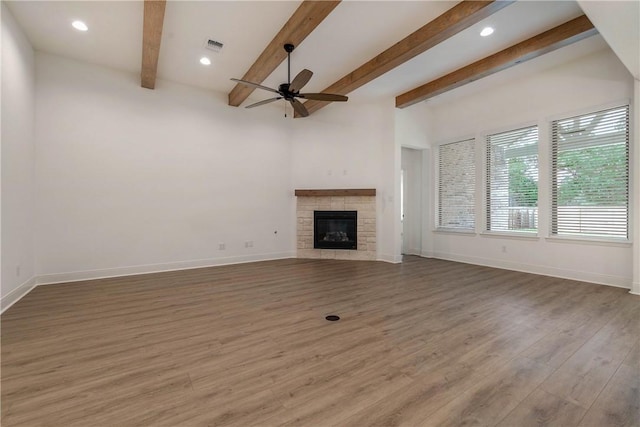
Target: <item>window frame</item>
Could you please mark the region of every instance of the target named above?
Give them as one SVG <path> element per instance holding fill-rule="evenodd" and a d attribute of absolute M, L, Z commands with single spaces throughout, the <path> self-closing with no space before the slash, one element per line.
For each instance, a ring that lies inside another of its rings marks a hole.
<path fill-rule="evenodd" d="M 547 118 L 548 126 L 548 191 L 548 228 L 546 240 L 553 241 L 620 246 L 626 246 L 631 245 L 634 227 L 632 213 L 635 200 L 633 182 L 633 175 L 638 172 L 633 170 L 634 146 L 633 142 L 634 128 L 634 111 L 632 103 L 628 98 L 620 101 L 581 109 L 576 111 L 553 115 Z M 627 107 L 627 139 L 626 143 L 627 153 L 627 200 L 626 237 L 618 236 L 590 235 L 577 233 L 573 234 L 562 234 L 554 233 L 554 210 L 557 206 L 554 200 L 554 126 L 554 122 L 595 114 Z"/>
<path fill-rule="evenodd" d="M 542 195 L 540 191 L 541 187 L 541 159 L 540 154 L 541 140 L 540 136 L 541 126 L 536 120 L 515 125 L 507 126 L 484 132 L 482 135 L 483 144 L 482 159 L 482 191 L 483 235 L 514 237 L 526 239 L 539 239 L 541 230 L 540 223 L 540 198 Z M 489 161 L 489 154 L 490 148 L 489 137 L 505 133 L 514 132 L 535 127 L 537 132 L 537 139 L 535 147 L 535 151 L 537 166 L 537 195 L 536 210 L 537 214 L 535 231 L 507 230 L 491 230 L 489 226 L 490 217 L 489 214 L 490 207 L 489 170 L 490 166 Z"/>
<path fill-rule="evenodd" d="M 440 233 L 447 233 L 467 235 L 477 235 L 478 219 L 477 189 L 478 183 L 478 139 L 476 135 L 468 135 L 463 137 L 449 139 L 436 144 L 434 152 L 435 188 L 434 194 L 435 206 L 433 231 Z M 473 178 L 473 228 L 468 228 L 446 227 L 440 226 L 441 201 L 440 192 L 441 175 L 440 171 L 441 149 L 442 146 L 465 142 L 469 142 L 473 147 L 473 165 L 474 169 Z"/>

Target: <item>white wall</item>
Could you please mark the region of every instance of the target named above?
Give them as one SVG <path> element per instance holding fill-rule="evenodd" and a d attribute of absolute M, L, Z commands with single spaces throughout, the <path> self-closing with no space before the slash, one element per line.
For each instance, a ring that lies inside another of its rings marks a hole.
<path fill-rule="evenodd" d="M 217 94 L 159 80 L 156 90 L 141 89 L 138 76 L 39 53 L 36 57 L 37 71 L 36 178 L 37 246 L 37 272 L 41 283 L 293 256 L 295 252 L 293 202 L 290 168 L 292 160 L 287 122 L 268 108 L 249 111 L 227 106 L 225 94 Z M 246 241 L 253 241 L 253 247 L 245 248 Z M 218 250 L 223 241 L 226 250 Z"/>
<path fill-rule="evenodd" d="M 429 231 L 427 238 L 433 240 L 433 249 L 428 255 L 442 258 L 627 287 L 632 282 L 632 248 L 630 244 L 600 244 L 580 243 L 547 239 L 549 231 L 548 213 L 549 209 L 549 119 L 559 115 L 576 113 L 633 97 L 633 80 L 629 73 L 609 49 L 605 49 L 547 69 L 533 64 L 528 71 L 516 67 L 457 90 L 450 96 L 442 96 L 428 102 L 432 123 L 430 141 L 444 142 L 475 135 L 481 148 L 481 138 L 487 132 L 509 129 L 531 123 L 539 124 L 540 180 L 539 184 L 540 238 L 528 239 L 508 238 L 482 235 L 484 220 L 481 200 L 483 193 L 483 168 L 478 167 L 476 221 L 478 234 L 464 235 Z M 435 200 L 432 196 L 430 210 L 435 210 Z M 549 55 L 562 55 L 562 49 Z M 430 158 L 433 172 L 436 167 Z"/>
<path fill-rule="evenodd" d="M 37 74 L 36 238 L 38 283 L 43 283 L 295 256 L 295 188 L 377 188 L 378 258 L 396 263 L 400 260 L 397 188 L 399 184 L 400 150 L 394 142 L 393 101 L 371 104 L 337 104 L 305 119 L 284 119 L 279 108 L 249 110 L 227 107 L 225 96 L 159 80 L 155 91 L 139 88 L 138 76 L 41 53 L 36 54 Z M 245 241 L 253 241 L 253 247 L 245 248 Z M 217 246 L 224 241 L 224 252 Z"/>
<path fill-rule="evenodd" d="M 403 147 L 418 149 L 429 149 L 433 142 L 431 138 L 433 123 L 433 116 L 427 103 L 422 102 L 415 104 L 411 108 L 399 109 L 395 109 L 394 113 L 395 119 L 395 137 L 398 144 Z"/>
<path fill-rule="evenodd" d="M 344 105 L 336 103 L 329 108 L 325 108 L 302 120 L 294 120 L 292 126 L 292 175 L 294 188 L 320 189 L 325 188 L 377 188 L 377 250 L 379 259 L 391 262 L 400 262 L 400 236 L 399 205 L 399 193 L 400 147 L 396 145 L 394 137 L 394 111 L 393 100 L 389 101 L 369 104 L 360 104 L 350 101 Z"/>
<path fill-rule="evenodd" d="M 2 92 L 1 135 L 1 194 L 2 198 L 1 219 L 1 239 L 2 249 L 0 293 L 2 311 L 33 287 L 34 282 L 34 149 L 35 74 L 33 49 L 6 6 L 3 2 L 1 6 L 2 24 L 1 61 L 2 65 L 1 88 Z"/>
<path fill-rule="evenodd" d="M 640 79 L 640 2 L 627 0 L 619 1 L 608 0 L 604 1 L 584 0 L 577 0 L 578 4 L 621 61 L 636 79 Z"/>

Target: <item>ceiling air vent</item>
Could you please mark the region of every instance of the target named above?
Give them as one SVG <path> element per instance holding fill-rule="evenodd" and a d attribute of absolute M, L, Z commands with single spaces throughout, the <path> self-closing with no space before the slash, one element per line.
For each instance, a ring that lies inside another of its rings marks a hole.
<path fill-rule="evenodd" d="M 212 39 L 207 39 L 205 45 L 206 48 L 217 53 L 220 52 L 223 46 L 223 43 L 216 41 Z"/>

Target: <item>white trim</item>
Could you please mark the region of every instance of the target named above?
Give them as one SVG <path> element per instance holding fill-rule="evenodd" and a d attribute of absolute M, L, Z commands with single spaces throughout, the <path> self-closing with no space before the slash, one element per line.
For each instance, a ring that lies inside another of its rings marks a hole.
<path fill-rule="evenodd" d="M 173 263 L 146 265 L 140 266 L 43 275 L 31 278 L 15 289 L 0 299 L 1 314 L 38 286 L 79 281 L 172 271 L 176 271 L 217 266 L 283 259 L 296 258 L 295 253 L 288 252 L 269 254 L 222 258 L 211 260 L 190 261 Z M 571 270 L 516 263 L 478 257 L 462 256 L 440 252 L 422 252 L 419 256 L 426 258 L 434 258 L 453 261 L 536 274 L 630 289 L 629 293 L 633 295 L 640 295 L 638 292 L 633 292 L 633 287 L 640 288 L 640 284 L 634 283 L 631 289 L 626 278 L 618 276 L 604 275 Z M 377 261 L 397 264 L 402 262 L 402 256 L 380 255 Z"/>
<path fill-rule="evenodd" d="M 613 102 L 599 106 L 591 107 L 583 109 L 575 113 L 567 113 L 566 115 L 553 118 L 549 118 L 547 122 L 549 126 L 548 132 L 549 138 L 547 152 L 549 164 L 548 171 L 548 207 L 548 228 L 546 238 L 556 238 L 565 239 L 565 238 L 581 240 L 608 241 L 615 243 L 632 243 L 631 237 L 633 236 L 633 180 L 633 147 L 634 143 L 632 139 L 634 134 L 632 119 L 632 106 L 631 99 L 627 98 L 623 101 Z M 554 159 L 553 152 L 554 148 L 553 127 L 554 122 L 600 113 L 608 110 L 624 108 L 627 107 L 627 124 L 628 136 L 627 143 L 627 189 L 626 193 L 627 197 L 627 239 L 622 239 L 614 237 L 599 236 L 593 237 L 587 235 L 577 234 L 575 237 L 562 234 L 553 233 L 553 221 L 554 215 L 553 190 L 554 174 L 553 169 Z M 540 205 L 540 196 L 538 205 Z M 541 212 L 540 206 L 538 212 Z"/>
<path fill-rule="evenodd" d="M 485 189 L 485 184 L 486 166 L 485 162 L 486 156 L 486 142 L 480 133 L 475 139 L 475 145 L 474 149 L 475 153 L 475 178 L 474 201 L 474 231 L 477 233 L 486 228 L 486 222 Z"/>
<path fill-rule="evenodd" d="M 546 117 L 545 120 L 550 123 L 554 121 L 559 120 L 568 119 L 573 117 L 595 113 L 606 110 L 620 107 L 627 106 L 631 107 L 631 98 L 623 98 L 623 99 L 616 101 L 602 104 L 564 112 L 554 114 Z"/>
<path fill-rule="evenodd" d="M 632 242 L 628 240 L 616 240 L 604 238 L 600 239 L 594 237 L 594 238 L 575 236 L 576 237 L 553 236 L 548 237 L 544 237 L 546 241 L 554 243 L 567 243 L 574 244 L 597 245 L 602 246 L 625 247 L 632 247 Z"/>
<path fill-rule="evenodd" d="M 632 294 L 636 295 L 640 295 L 640 198 L 637 193 L 640 189 L 640 129 L 637 129 L 640 125 L 640 80 L 636 78 L 634 81 L 634 92 L 633 101 L 630 105 L 630 136 L 629 153 L 630 157 L 629 174 L 630 172 L 629 193 L 630 214 L 629 223 L 629 236 L 634 242 L 632 250 L 632 263 L 633 277 Z"/>
<path fill-rule="evenodd" d="M 508 132 L 513 130 L 514 131 L 526 128 L 535 126 L 539 127 L 539 120 L 531 120 L 519 124 L 502 126 L 480 132 L 480 136 L 486 143 L 486 137 L 490 135 Z"/>
<path fill-rule="evenodd" d="M 434 152 L 438 153 L 438 148 L 440 145 L 444 145 L 471 140 L 475 140 L 478 134 L 479 133 L 475 132 L 474 133 L 470 133 L 465 135 L 461 137 L 450 138 L 444 139 L 440 141 L 433 144 L 434 150 Z"/>
<path fill-rule="evenodd" d="M 478 133 L 476 132 L 462 138 L 454 138 L 443 140 L 434 144 L 433 145 L 434 150 L 432 169 L 434 171 L 433 188 L 434 192 L 433 197 L 434 202 L 433 205 L 433 222 L 432 227 L 436 229 L 440 229 L 440 219 L 439 215 L 440 203 L 439 197 L 440 179 L 440 146 L 469 141 L 473 141 L 475 154 L 474 167 L 477 163 L 478 155 L 477 144 L 478 146 Z M 477 192 L 478 181 L 477 180 L 478 168 L 476 168 L 476 175 L 475 180 L 474 199 L 476 210 L 477 212 L 477 197 L 475 193 Z M 474 212 L 474 229 L 463 229 L 461 230 L 476 232 L 478 226 L 478 222 L 476 212 Z"/>
<path fill-rule="evenodd" d="M 537 232 L 536 233 L 516 232 L 497 232 L 485 231 L 478 234 L 482 237 L 499 238 L 503 238 L 520 240 L 537 241 L 541 239 Z"/>
<path fill-rule="evenodd" d="M 451 234 L 455 235 L 459 235 L 476 236 L 477 232 L 473 229 L 468 229 L 442 228 L 437 228 L 432 230 L 433 233 Z"/>
<path fill-rule="evenodd" d="M 0 313 L 2 313 L 14 304 L 25 296 L 38 285 L 36 285 L 37 280 L 35 276 L 29 279 L 25 282 L 7 294 L 2 297 L 0 303 Z"/>
<path fill-rule="evenodd" d="M 630 278 L 620 276 L 616 276 L 565 269 L 537 265 L 518 263 L 496 259 L 492 259 L 472 256 L 462 256 L 449 253 L 439 252 L 433 254 L 434 258 L 485 266 L 541 275 L 592 283 L 630 289 L 631 282 Z"/>
<path fill-rule="evenodd" d="M 395 264 L 403 262 L 402 261 L 402 255 L 381 254 L 377 257 L 377 261 L 381 261 Z"/>
<path fill-rule="evenodd" d="M 291 258 L 296 258 L 296 252 L 282 252 L 280 253 L 273 253 L 239 256 L 211 259 L 186 261 L 158 264 L 154 264 L 83 271 L 62 273 L 47 274 L 38 276 L 36 281 L 37 285 L 44 285 L 107 278 L 182 270 L 201 268 L 216 266 L 282 259 Z"/>
<path fill-rule="evenodd" d="M 482 184 L 478 194 L 481 194 L 480 200 L 478 208 L 481 213 L 482 221 L 480 234 L 504 233 L 505 234 L 515 233 L 516 235 L 526 233 L 517 231 L 503 230 L 496 230 L 498 231 L 489 230 L 489 217 L 487 213 L 490 207 L 490 192 L 487 187 L 489 182 L 488 173 L 489 164 L 488 157 L 490 150 L 488 137 L 499 134 L 536 127 L 537 139 L 535 145 L 535 152 L 538 170 L 536 183 L 538 194 L 536 209 L 537 222 L 535 234 L 537 236 L 539 232 L 539 225 L 540 211 L 539 207 L 540 201 L 539 193 L 540 187 L 540 156 L 539 152 L 540 142 L 540 124 L 536 121 L 523 126 L 507 128 L 500 130 L 495 130 L 481 134 L 482 143 L 480 150 L 482 155 L 479 161 L 481 165 L 481 175 L 480 180 Z"/>
<path fill-rule="evenodd" d="M 405 148 L 412 149 L 418 151 L 430 150 L 430 147 L 419 146 L 417 145 L 413 145 L 402 143 L 400 144 L 400 148 Z"/>

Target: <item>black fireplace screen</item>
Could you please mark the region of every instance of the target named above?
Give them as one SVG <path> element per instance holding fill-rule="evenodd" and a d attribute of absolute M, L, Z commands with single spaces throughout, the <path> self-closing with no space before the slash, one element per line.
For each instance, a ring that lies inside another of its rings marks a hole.
<path fill-rule="evenodd" d="M 357 211 L 314 211 L 314 248 L 319 249 L 342 249 L 357 250 Z"/>

